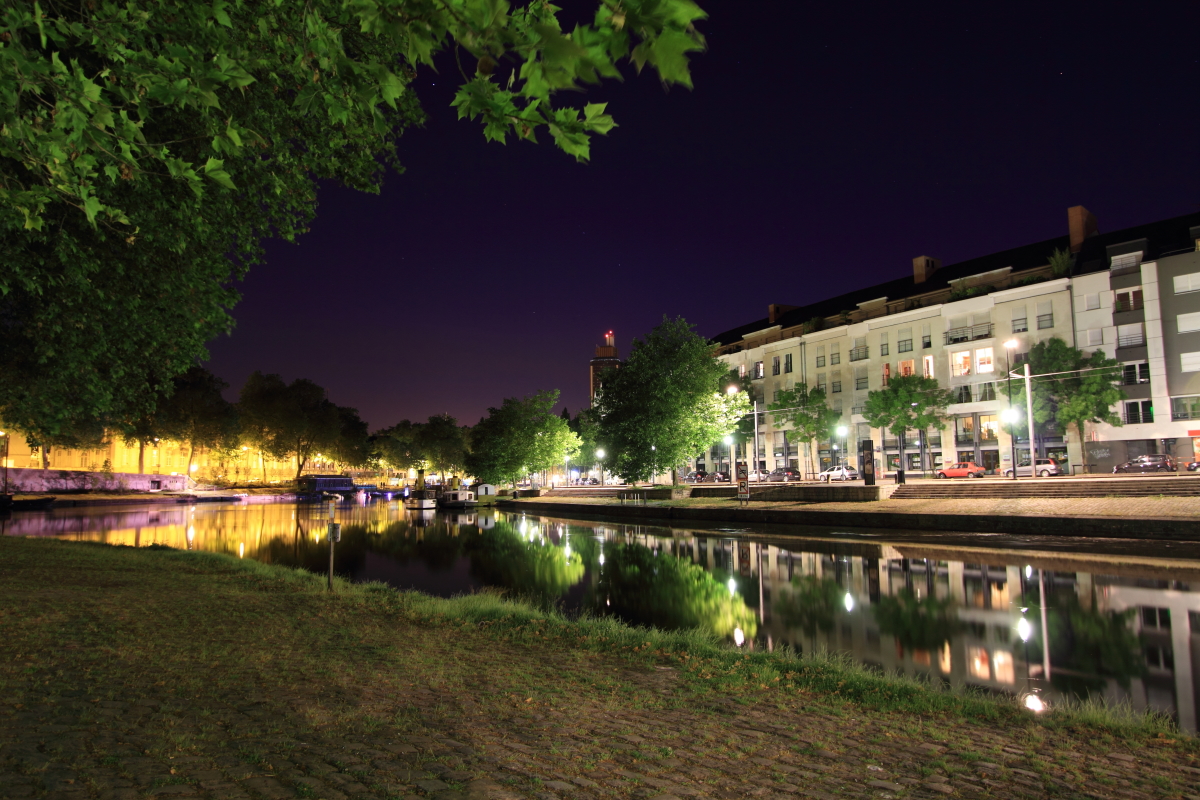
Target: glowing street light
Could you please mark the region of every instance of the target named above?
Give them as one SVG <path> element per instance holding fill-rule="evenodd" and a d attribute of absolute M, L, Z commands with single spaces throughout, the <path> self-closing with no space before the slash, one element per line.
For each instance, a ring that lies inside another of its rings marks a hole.
<path fill-rule="evenodd" d="M 845 459 L 845 453 L 846 445 L 845 441 L 848 433 L 848 426 L 842 425 L 837 427 L 836 432 L 839 438 L 842 442 L 841 451 L 842 455 L 841 457 L 844 462 Z"/>

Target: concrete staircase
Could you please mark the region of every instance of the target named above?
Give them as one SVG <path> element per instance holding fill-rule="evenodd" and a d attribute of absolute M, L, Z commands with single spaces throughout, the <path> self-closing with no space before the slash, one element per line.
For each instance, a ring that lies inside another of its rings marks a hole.
<path fill-rule="evenodd" d="M 1062 478 L 1004 480 L 998 479 L 972 480 L 966 479 L 932 480 L 898 486 L 891 499 L 961 499 L 1133 497 L 1156 496 L 1177 496 L 1200 497 L 1200 477 L 1191 475 L 1167 475 L 1160 477 Z"/>

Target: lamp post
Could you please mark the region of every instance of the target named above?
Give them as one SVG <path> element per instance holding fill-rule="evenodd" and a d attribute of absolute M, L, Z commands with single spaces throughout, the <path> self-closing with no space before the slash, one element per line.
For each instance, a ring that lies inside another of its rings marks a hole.
<path fill-rule="evenodd" d="M 729 472 L 732 477 L 733 473 L 733 456 L 732 451 L 733 439 L 731 435 L 727 435 L 722 439 L 727 446 L 727 462 L 729 465 Z"/>
<path fill-rule="evenodd" d="M 837 427 L 836 431 L 841 442 L 841 457 L 840 461 L 844 463 L 845 455 L 846 437 L 848 433 L 848 428 L 843 425 Z M 842 464 L 838 463 L 840 467 Z"/>
<path fill-rule="evenodd" d="M 1004 343 L 1006 355 L 1007 394 L 1009 407 L 1007 414 L 1009 425 L 1013 479 L 1017 479 L 1016 445 L 1014 423 L 1018 416 L 1016 412 L 1012 407 L 1011 388 L 1011 364 L 1013 351 L 1020 343 L 1015 339 L 1010 339 Z M 1033 473 L 1031 469 L 1031 477 Z"/>
<path fill-rule="evenodd" d="M 1033 415 L 1031 388 L 1031 376 L 1030 365 L 1027 360 L 1024 366 L 1024 375 L 1026 394 L 1026 402 L 1027 424 L 1029 439 L 1030 452 L 1031 480 L 1035 477 L 1036 471 L 1036 455 L 1035 422 Z"/>
<path fill-rule="evenodd" d="M 1020 418 L 1019 410 L 1011 407 L 1004 410 L 1001 415 L 1003 420 L 1009 425 L 1013 479 L 1017 480 L 1016 467 L 1016 446 L 1014 428 L 1015 424 Z"/>
<path fill-rule="evenodd" d="M 754 423 L 752 449 L 751 450 L 753 460 L 753 464 L 750 470 L 754 472 L 761 483 L 761 475 L 757 475 L 760 468 L 757 446 L 758 438 L 758 419 L 757 398 L 752 396 L 752 402 Z M 736 394 L 739 390 L 736 385 L 730 385 L 727 389 L 727 394 L 731 395 Z"/>
<path fill-rule="evenodd" d="M 604 478 L 604 473 L 603 460 L 605 456 L 605 452 L 602 448 L 595 450 L 595 454 L 600 464 L 600 484 L 601 486 L 605 485 Z"/>

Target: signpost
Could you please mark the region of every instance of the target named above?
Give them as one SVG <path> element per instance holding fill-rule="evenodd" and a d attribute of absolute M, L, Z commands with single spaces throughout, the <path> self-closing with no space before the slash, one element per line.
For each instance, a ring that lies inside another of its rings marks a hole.
<path fill-rule="evenodd" d="M 737 465 L 737 497 L 739 502 L 743 502 L 748 504 L 750 497 L 747 466 L 745 464 Z"/>

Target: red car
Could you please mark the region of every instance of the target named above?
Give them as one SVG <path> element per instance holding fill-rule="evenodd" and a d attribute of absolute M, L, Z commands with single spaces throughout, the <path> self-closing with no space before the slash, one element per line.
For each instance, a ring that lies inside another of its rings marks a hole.
<path fill-rule="evenodd" d="M 971 477 L 978 478 L 984 477 L 986 469 L 972 462 L 956 462 L 958 463 L 945 464 L 935 472 L 935 478 Z"/>

